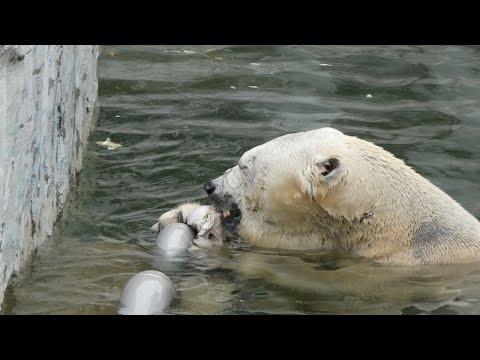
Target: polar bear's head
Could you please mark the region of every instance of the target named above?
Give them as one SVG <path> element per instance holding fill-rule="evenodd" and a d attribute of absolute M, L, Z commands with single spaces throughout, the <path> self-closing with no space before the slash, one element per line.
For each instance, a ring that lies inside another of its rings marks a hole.
<path fill-rule="evenodd" d="M 349 221 L 361 220 L 370 216 L 376 203 L 384 192 L 390 192 L 389 184 L 377 179 L 400 172 L 407 167 L 403 162 L 376 145 L 344 134 L 332 128 L 323 128 L 315 130 L 282 136 L 245 152 L 235 167 L 229 169 L 221 176 L 205 184 L 205 189 L 215 208 L 223 213 L 222 219 L 226 229 L 235 232 L 244 239 L 258 245 L 272 245 L 279 244 L 279 237 L 290 238 L 298 244 L 285 245 L 286 238 L 282 240 L 282 247 L 299 248 L 309 248 L 310 244 L 300 242 L 308 242 L 308 234 L 322 226 L 328 227 L 331 220 L 342 219 Z"/>

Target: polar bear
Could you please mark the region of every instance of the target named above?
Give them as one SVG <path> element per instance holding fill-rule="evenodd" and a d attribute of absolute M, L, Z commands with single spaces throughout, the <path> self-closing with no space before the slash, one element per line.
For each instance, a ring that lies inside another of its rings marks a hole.
<path fill-rule="evenodd" d="M 480 222 L 452 198 L 393 155 L 377 145 L 343 133 L 333 128 L 326 127 L 315 130 L 281 136 L 245 152 L 235 167 L 229 169 L 221 176 L 207 183 L 204 187 L 213 206 L 221 217 L 223 229 L 228 233 L 235 234 L 252 245 L 259 247 L 297 250 L 316 249 L 331 249 L 343 251 L 349 255 L 373 260 L 378 263 L 392 265 L 448 264 L 480 261 Z M 179 208 L 168 213 L 179 214 Z"/>

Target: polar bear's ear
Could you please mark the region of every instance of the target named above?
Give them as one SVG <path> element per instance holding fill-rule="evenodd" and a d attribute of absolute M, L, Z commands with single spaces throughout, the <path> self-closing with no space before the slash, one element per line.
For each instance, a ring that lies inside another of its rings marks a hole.
<path fill-rule="evenodd" d="M 314 160 L 314 165 L 311 169 L 312 174 L 314 178 L 318 181 L 318 180 L 323 183 L 328 183 L 331 185 L 333 185 L 332 181 L 337 178 L 340 172 L 341 168 L 340 160 L 334 157 L 324 159 L 326 158 Z"/>
<path fill-rule="evenodd" d="M 332 176 L 336 174 L 340 165 L 340 163 L 338 159 L 334 158 L 330 158 L 328 159 L 323 161 L 317 162 L 315 164 L 319 169 L 320 175 L 324 177 Z"/>
<path fill-rule="evenodd" d="M 318 196 L 323 197 L 329 190 L 331 188 L 335 186 L 341 177 L 339 176 L 342 171 L 342 166 L 341 161 L 336 157 L 330 157 L 326 158 L 324 157 L 313 160 L 303 173 L 303 175 L 299 180 L 300 189 L 314 198 Z"/>

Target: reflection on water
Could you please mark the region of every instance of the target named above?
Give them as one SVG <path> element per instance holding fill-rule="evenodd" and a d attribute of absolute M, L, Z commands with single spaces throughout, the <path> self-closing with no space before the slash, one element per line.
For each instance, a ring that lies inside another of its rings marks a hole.
<path fill-rule="evenodd" d="M 395 154 L 448 193 L 476 216 L 480 215 L 478 175 L 480 121 L 480 51 L 476 48 L 456 46 L 117 46 L 104 48 L 99 63 L 99 84 L 100 118 L 87 150 L 80 188 L 65 217 L 58 236 L 41 247 L 31 264 L 7 292 L 2 311 L 9 314 L 115 314 L 118 298 L 128 278 L 139 271 L 154 269 L 169 274 L 179 290 L 169 312 L 176 314 L 247 313 L 322 314 L 326 313 L 419 314 L 479 313 L 480 265 L 446 266 L 411 268 L 385 268 L 331 254 L 308 252 L 282 252 L 238 247 L 191 252 L 174 259 L 165 259 L 153 249 L 154 235 L 148 230 L 160 214 L 183 201 L 195 200 L 208 203 L 201 184 L 225 172 L 248 149 L 283 134 L 329 126 L 379 144 Z M 124 146 L 114 150 L 98 147 L 95 143 L 108 137 Z"/>

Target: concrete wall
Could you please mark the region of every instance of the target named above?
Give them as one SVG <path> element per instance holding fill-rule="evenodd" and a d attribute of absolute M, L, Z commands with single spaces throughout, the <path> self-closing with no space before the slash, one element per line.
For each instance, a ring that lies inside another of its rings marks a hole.
<path fill-rule="evenodd" d="M 78 45 L 68 46 L 56 46 L 0 45 L 0 306 L 3 299 L 3 294 L 10 277 L 21 269 L 37 246 L 52 236 L 53 225 L 61 214 L 70 188 L 74 183 L 82 165 L 82 149 L 90 132 L 94 107 L 97 97 L 97 81 L 96 68 L 98 52 L 97 46 Z"/>

